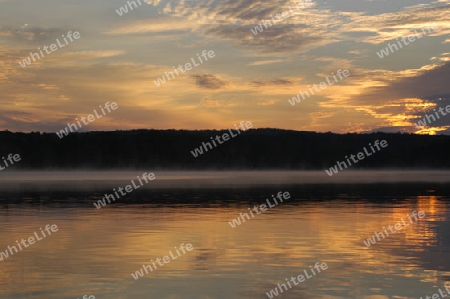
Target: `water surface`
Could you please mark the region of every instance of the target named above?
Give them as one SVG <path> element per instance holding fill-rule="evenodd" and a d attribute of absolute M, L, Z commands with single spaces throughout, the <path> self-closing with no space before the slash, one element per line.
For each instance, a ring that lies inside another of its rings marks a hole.
<path fill-rule="evenodd" d="M 69 191 L 58 189 L 20 190 L 9 189 L 2 193 L 0 200 L 0 250 L 5 250 L 8 245 L 16 245 L 15 239 L 27 238 L 47 224 L 58 224 L 59 231 L 0 262 L 0 298 L 80 298 L 85 294 L 108 299 L 131 298 L 193 298 L 267 298 L 266 293 L 287 278 L 298 275 L 318 261 L 327 263 L 329 269 L 276 297 L 281 298 L 358 298 L 372 299 L 393 298 L 418 298 L 433 294 L 450 282 L 450 207 L 448 183 L 425 181 L 421 183 L 353 182 L 302 184 L 289 181 L 284 184 L 223 186 L 219 188 L 164 188 L 137 190 L 125 198 L 98 210 L 91 204 L 110 188 L 105 185 L 101 189 L 79 188 Z M 234 228 L 227 223 L 251 207 L 261 204 L 278 191 L 290 191 L 290 199 Z M 388 225 L 394 225 L 415 210 L 425 212 L 426 216 L 402 231 L 391 235 L 368 248 L 362 242 Z M 182 243 L 193 243 L 193 250 L 137 280 L 130 275 L 152 260 L 164 256 Z"/>

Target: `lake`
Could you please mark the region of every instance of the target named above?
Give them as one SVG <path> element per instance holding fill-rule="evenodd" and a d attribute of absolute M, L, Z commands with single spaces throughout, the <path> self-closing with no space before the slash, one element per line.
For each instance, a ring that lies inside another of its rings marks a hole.
<path fill-rule="evenodd" d="M 430 297 L 450 286 L 450 171 L 344 171 L 330 178 L 325 172 L 164 172 L 150 170 L 157 176 L 155 180 L 98 209 L 93 204 L 115 188 L 125 185 L 146 171 L 108 172 L 0 172 L 0 252 L 4 251 L 36 234 L 42 239 L 0 260 L 0 299 L 22 298 L 73 299 L 93 296 L 106 299 L 145 298 L 189 299 L 232 298 L 271 298 L 266 293 L 276 298 L 359 298 L 370 299 Z M 279 191 L 289 193 L 290 197 L 262 212 L 258 207 L 277 197 Z M 136 279 L 132 276 L 145 265 L 156 265 L 153 270 Z M 286 282 L 305 274 L 305 270 L 311 276 L 300 283 Z M 316 262 L 326 263 L 326 270 L 311 272 Z M 386 228 L 406 221 L 409 226 L 399 226 L 394 234 Z M 379 233 L 375 243 L 366 247 L 367 239 L 374 237 L 375 232 Z M 238 217 L 245 220 L 233 228 L 229 223 Z M 47 224 L 57 226 L 57 232 L 44 230 Z M 192 250 L 181 251 L 182 245 L 192 244 Z M 171 257 L 160 264 L 156 263 L 156 258 Z M 424 213 L 422 218 L 412 215 L 420 211 Z M 280 294 L 268 293 L 277 288 Z M 249 218 L 241 217 L 246 212 Z"/>

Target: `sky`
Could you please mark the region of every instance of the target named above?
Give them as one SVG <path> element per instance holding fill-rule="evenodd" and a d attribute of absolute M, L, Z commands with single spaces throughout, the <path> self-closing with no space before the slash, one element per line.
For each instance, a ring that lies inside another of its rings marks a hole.
<path fill-rule="evenodd" d="M 416 126 L 417 122 L 441 107 L 445 110 L 450 103 L 450 0 L 426 1 L 411 0 L 371 1 L 361 0 L 315 1 L 197 0 L 140 0 L 132 10 L 125 0 L 0 0 L 0 130 L 55 132 L 103 107 L 107 102 L 117 102 L 118 108 L 83 126 L 80 131 L 144 129 L 227 129 L 242 121 L 251 121 L 254 128 L 274 128 L 335 133 L 384 131 L 426 134 L 450 134 L 450 115 L 437 117 L 423 126 Z M 64 45 L 23 67 L 19 64 L 44 47 L 56 44 L 56 38 Z M 197 64 L 158 86 L 155 82 L 166 73 L 194 60 Z M 300 93 L 310 90 L 315 83 L 315 93 L 294 104 L 289 103 Z M 62 37 L 70 32 L 79 32 L 80 38 L 64 43 Z M 211 50 L 215 55 L 200 63 L 198 56 Z M 346 69 L 350 75 L 333 81 L 333 76 Z M 261 31 L 254 35 L 255 26 L 272 19 Z M 335 84 L 316 87 L 328 77 Z M 380 58 L 383 49 L 389 54 Z M 128 12 L 121 11 L 120 7 L 127 7 Z M 408 37 L 418 37 L 408 42 Z"/>

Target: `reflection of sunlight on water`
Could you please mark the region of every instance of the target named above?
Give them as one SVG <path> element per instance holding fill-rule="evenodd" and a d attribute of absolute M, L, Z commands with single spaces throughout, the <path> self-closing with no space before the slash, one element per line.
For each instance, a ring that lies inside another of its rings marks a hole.
<path fill-rule="evenodd" d="M 448 204 L 440 196 L 422 196 L 397 204 L 338 200 L 322 202 L 286 203 L 256 217 L 233 229 L 227 223 L 252 206 L 246 201 L 224 206 L 219 204 L 206 206 L 198 205 L 119 205 L 99 211 L 93 208 L 14 207 L 0 210 L 0 251 L 20 237 L 25 237 L 45 223 L 57 223 L 59 228 L 58 234 L 23 251 L 0 265 L 0 298 L 27 298 L 21 292 L 40 292 L 45 298 L 54 299 L 80 293 L 76 286 L 83 285 L 83 293 L 92 293 L 104 298 L 263 298 L 265 291 L 318 261 L 325 261 L 330 267 L 322 276 L 310 280 L 299 288 L 289 290 L 285 298 L 417 298 L 434 293 L 434 286 L 443 284 L 450 267 L 442 269 L 424 268 L 430 248 L 437 248 L 442 252 L 450 252 L 449 243 L 435 242 L 440 233 L 436 229 L 436 224 L 448 222 Z M 161 257 L 183 242 L 193 244 L 195 250 L 175 260 L 136 282 L 131 278 L 131 274 L 156 257 Z M 363 240 L 382 230 L 383 226 L 394 225 L 414 210 L 424 210 L 426 216 L 398 233 L 390 235 L 368 248 L 363 244 Z M 222 198 L 230 196 L 224 193 Z"/>
<path fill-rule="evenodd" d="M 427 223 L 418 223 L 418 229 L 416 230 L 407 231 L 407 240 L 412 243 L 419 240 L 421 244 L 417 244 L 418 246 L 421 245 L 421 247 L 428 246 L 432 246 L 437 244 L 437 237 L 436 232 L 433 226 L 429 224 L 438 221 L 445 221 L 448 208 L 445 204 L 444 197 L 440 196 L 418 196 L 417 199 L 418 209 L 426 212 L 425 218 L 427 221 Z M 419 238 L 422 236 L 424 238 Z"/>
<path fill-rule="evenodd" d="M 439 217 L 439 216 L 443 217 L 446 213 L 447 207 L 442 200 L 446 198 L 439 196 L 417 196 L 419 208 L 428 212 L 427 214 L 432 216 L 435 217 Z M 438 220 L 442 220 L 440 219 L 435 219 Z"/>

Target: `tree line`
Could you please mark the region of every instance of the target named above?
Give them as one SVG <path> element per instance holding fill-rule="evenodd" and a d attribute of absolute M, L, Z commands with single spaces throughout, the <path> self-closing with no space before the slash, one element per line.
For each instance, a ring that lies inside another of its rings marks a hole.
<path fill-rule="evenodd" d="M 61 139 L 54 133 L 45 133 L 37 132 L 25 133 L 4 131 L 0 132 L 0 157 L 4 157 L 11 153 L 20 155 L 21 161 L 14 165 L 14 169 L 30 170 L 45 169 L 138 169 L 206 170 L 270 169 L 289 170 L 320 170 L 327 169 L 351 154 L 356 154 L 376 140 L 386 140 L 390 145 L 378 153 L 352 166 L 352 169 L 397 168 L 423 168 L 450 169 L 450 136 L 442 135 L 433 136 L 402 133 L 340 134 L 297 131 L 274 129 L 251 129 L 230 140 L 211 149 L 196 158 L 190 153 L 204 143 L 211 142 L 211 138 L 229 132 L 225 130 L 143 130 L 96 132 L 75 132 Z"/>

